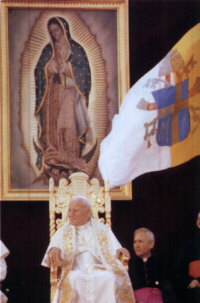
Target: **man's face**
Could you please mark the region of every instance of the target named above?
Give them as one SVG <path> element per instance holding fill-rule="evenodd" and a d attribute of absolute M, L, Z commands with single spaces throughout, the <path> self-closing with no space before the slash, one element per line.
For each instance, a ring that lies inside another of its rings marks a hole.
<path fill-rule="evenodd" d="M 86 224 L 89 220 L 90 216 L 90 208 L 89 208 L 85 205 L 81 199 L 76 199 L 78 200 L 75 200 L 69 204 L 68 215 L 68 217 L 71 225 L 78 226 Z"/>
<path fill-rule="evenodd" d="M 154 245 L 154 241 L 149 242 L 147 238 L 147 233 L 144 231 L 138 231 L 135 235 L 134 237 L 133 246 L 135 253 L 138 257 L 143 258 L 147 258 L 151 256 L 151 249 L 152 249 Z"/>

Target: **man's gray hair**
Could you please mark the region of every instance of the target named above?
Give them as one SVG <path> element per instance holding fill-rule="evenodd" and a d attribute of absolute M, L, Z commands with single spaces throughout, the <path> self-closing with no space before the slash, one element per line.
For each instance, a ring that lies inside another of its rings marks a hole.
<path fill-rule="evenodd" d="M 147 238 L 149 242 L 154 241 L 155 241 L 155 237 L 153 233 L 153 232 L 146 228 L 142 227 L 142 228 L 137 229 L 134 231 L 134 235 L 135 237 L 136 233 L 141 232 L 145 232 L 147 236 Z"/>
<path fill-rule="evenodd" d="M 79 200 L 86 206 L 89 208 L 91 208 L 91 203 L 90 201 L 86 196 L 82 195 L 77 195 L 73 197 L 72 197 L 69 202 L 69 203 Z"/>

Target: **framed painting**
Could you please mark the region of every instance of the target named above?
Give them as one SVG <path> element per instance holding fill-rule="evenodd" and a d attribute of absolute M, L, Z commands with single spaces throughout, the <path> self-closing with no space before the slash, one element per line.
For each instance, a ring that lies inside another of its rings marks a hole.
<path fill-rule="evenodd" d="M 1 153 L 2 168 L 1 175 L 2 200 L 48 200 L 48 184 L 51 176 L 57 182 L 62 178 L 67 178 L 72 173 L 78 171 L 86 172 L 90 178 L 98 178 L 103 186 L 103 181 L 98 166 L 98 160 L 101 142 L 110 131 L 113 117 L 118 111 L 120 103 L 129 88 L 129 55 L 128 32 L 128 0 L 86 1 L 4 1 L 0 3 L 1 25 L 0 30 L 1 46 L 0 53 L 2 108 L 1 117 L 2 124 Z M 111 199 L 116 200 L 126 200 L 131 199 L 132 193 L 131 183 L 111 190 Z"/>

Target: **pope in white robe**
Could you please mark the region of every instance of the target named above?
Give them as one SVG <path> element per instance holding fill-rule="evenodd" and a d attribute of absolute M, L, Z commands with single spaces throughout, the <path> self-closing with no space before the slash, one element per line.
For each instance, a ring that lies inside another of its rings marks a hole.
<path fill-rule="evenodd" d="M 68 222 L 61 227 L 52 238 L 43 260 L 42 265 L 47 266 L 62 267 L 62 272 L 54 298 L 52 303 L 135 303 L 132 286 L 127 271 L 117 257 L 122 253 L 128 256 L 128 251 L 122 247 L 108 226 L 91 217 L 91 208 L 88 200 L 84 197 L 80 196 L 76 196 L 70 201 L 68 213 Z"/>

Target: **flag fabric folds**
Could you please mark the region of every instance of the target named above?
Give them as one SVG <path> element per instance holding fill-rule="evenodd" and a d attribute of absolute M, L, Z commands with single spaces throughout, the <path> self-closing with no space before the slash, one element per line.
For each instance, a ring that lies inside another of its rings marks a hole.
<path fill-rule="evenodd" d="M 200 154 L 200 22 L 185 34 L 181 39 L 164 58 L 151 70 L 140 79 L 128 92 L 123 101 L 118 114 L 113 117 L 111 133 L 102 141 L 100 148 L 99 168 L 104 180 L 109 180 L 111 188 L 126 184 L 133 180 L 138 176 L 147 172 L 156 171 L 179 165 L 187 161 Z"/>

